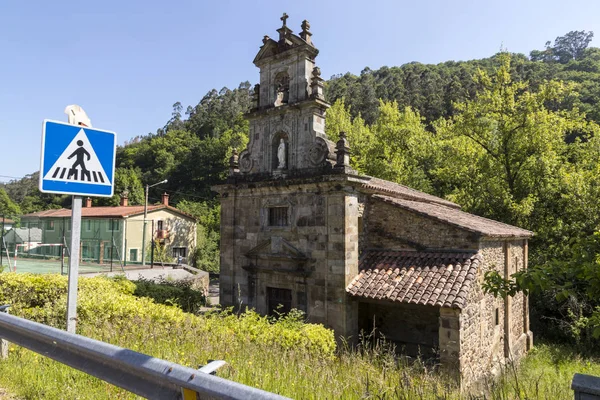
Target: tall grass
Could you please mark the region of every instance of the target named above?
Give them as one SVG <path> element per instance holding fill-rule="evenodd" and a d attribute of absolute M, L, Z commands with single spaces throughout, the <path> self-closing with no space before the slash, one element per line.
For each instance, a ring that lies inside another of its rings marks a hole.
<path fill-rule="evenodd" d="M 296 315 L 271 324 L 264 318 L 250 312 L 239 316 L 225 313 L 202 316 L 187 315 L 176 308 L 155 304 L 148 300 L 133 298 L 126 283 L 115 283 L 99 278 L 81 279 L 79 333 L 101 340 L 195 368 L 214 359 L 225 359 L 229 364 L 218 372 L 219 376 L 287 396 L 300 399 L 569 399 L 573 396 L 569 386 L 574 372 L 600 375 L 600 366 L 595 359 L 575 355 L 569 347 L 544 344 L 537 346 L 518 368 L 510 368 L 496 381 L 489 380 L 481 393 L 461 394 L 454 384 L 425 363 L 409 362 L 395 356 L 393 350 L 384 343 L 365 340 L 354 350 L 344 346 L 334 353 L 331 332 L 315 325 L 299 323 Z M 0 362 L 0 386 L 20 397 L 30 399 L 122 399 L 136 398 L 132 394 L 29 351 L 12 345 L 7 360 Z M 62 324 L 63 291 L 34 279 L 36 283 L 25 287 L 22 298 L 27 298 L 30 306 L 17 302 L 14 310 L 25 316 Z M 0 300 L 6 300 L 18 293 L 18 285 L 0 275 Z M 35 302 L 40 292 L 46 303 Z M 42 286 L 38 292 L 30 290 L 37 284 Z M 61 282 L 55 278 L 48 278 L 55 284 Z"/>

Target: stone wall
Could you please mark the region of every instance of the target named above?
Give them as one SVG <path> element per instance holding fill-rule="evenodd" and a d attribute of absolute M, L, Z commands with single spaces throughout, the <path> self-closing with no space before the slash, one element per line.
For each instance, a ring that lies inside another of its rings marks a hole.
<path fill-rule="evenodd" d="M 485 271 L 496 270 L 503 276 L 507 273 L 510 275 L 523 267 L 526 254 L 524 246 L 525 242 L 521 240 L 505 241 L 493 240 L 480 242 L 480 251 L 484 259 L 476 284 L 470 294 L 465 307 L 460 313 L 460 360 L 461 382 L 467 385 L 479 381 L 486 376 L 499 374 L 505 363 L 506 358 L 512 361 L 517 361 L 526 351 L 526 333 L 527 310 L 524 296 L 520 294 L 512 298 L 506 299 L 496 298 L 489 294 L 484 294 L 481 288 Z M 440 348 L 445 345 L 440 335 Z"/>
<path fill-rule="evenodd" d="M 476 250 L 478 246 L 478 236 L 469 232 L 431 218 L 424 217 L 418 214 L 384 202 L 380 200 L 370 198 L 365 207 L 365 220 L 364 224 L 366 244 L 365 248 L 380 248 L 394 250 L 419 249 L 467 249 Z"/>
<path fill-rule="evenodd" d="M 267 288 L 272 287 L 292 290 L 292 307 L 306 310 L 309 321 L 323 324 L 334 329 L 337 334 L 356 337 L 358 323 L 357 318 L 357 303 L 348 297 L 344 288 L 358 273 L 358 223 L 359 207 L 357 194 L 351 186 L 346 186 L 338 181 L 331 182 L 278 185 L 258 184 L 239 185 L 237 189 L 223 189 L 221 201 L 221 303 L 226 306 L 239 304 L 255 308 L 262 313 L 267 313 Z M 289 222 L 288 226 L 269 226 L 269 211 L 270 207 L 289 207 Z M 284 250 L 274 250 L 273 242 L 283 243 Z M 247 256 L 250 251 L 253 256 Z"/>
<path fill-rule="evenodd" d="M 439 348 L 439 308 L 419 305 L 379 303 L 371 302 L 359 302 L 359 329 L 369 335 L 372 331 L 397 345 L 397 350 L 403 354 L 415 357 L 419 356 L 428 359 L 432 358 L 437 359 Z"/>

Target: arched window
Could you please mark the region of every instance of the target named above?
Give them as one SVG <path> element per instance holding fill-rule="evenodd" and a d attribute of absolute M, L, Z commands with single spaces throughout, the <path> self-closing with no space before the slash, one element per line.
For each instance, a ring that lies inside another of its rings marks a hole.
<path fill-rule="evenodd" d="M 279 106 L 288 103 L 289 99 L 289 75 L 285 72 L 279 72 L 275 77 L 274 83 L 275 93 L 275 106 Z"/>

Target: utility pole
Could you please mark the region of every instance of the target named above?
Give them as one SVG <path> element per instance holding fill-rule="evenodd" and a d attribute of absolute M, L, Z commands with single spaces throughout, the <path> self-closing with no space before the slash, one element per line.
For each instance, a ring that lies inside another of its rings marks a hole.
<path fill-rule="evenodd" d="M 142 244 L 142 265 L 145 266 L 146 264 L 145 250 L 146 242 L 147 215 L 148 197 L 149 188 L 162 184 L 166 183 L 169 181 L 166 179 L 162 181 L 151 185 L 146 184 L 145 191 L 144 214 L 143 221 Z"/>

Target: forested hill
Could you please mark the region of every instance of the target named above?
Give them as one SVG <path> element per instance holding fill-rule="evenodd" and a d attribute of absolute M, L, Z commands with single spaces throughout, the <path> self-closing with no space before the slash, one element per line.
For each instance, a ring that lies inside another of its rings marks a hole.
<path fill-rule="evenodd" d="M 409 106 L 416 110 L 430 123 L 441 117 L 451 116 L 455 111 L 453 103 L 463 101 L 474 96 L 480 87 L 474 79 L 479 68 L 491 74 L 499 65 L 498 54 L 486 59 L 457 62 L 450 61 L 435 65 L 413 62 L 397 67 L 383 67 L 377 70 L 366 68 L 358 76 L 348 73 L 333 76 L 328 82 L 326 96 L 331 103 L 340 98 L 345 98 L 346 105 L 350 107 L 353 118 L 360 113 L 367 124 L 371 124 L 376 120 L 380 100 L 396 101 L 401 108 Z M 533 50 L 528 57 L 522 54 L 512 54 L 511 74 L 514 81 L 528 81 L 532 89 L 537 89 L 542 82 L 549 80 L 559 80 L 578 84 L 579 99 L 574 103 L 592 120 L 600 123 L 600 48 L 587 48 L 593 33 L 572 32 L 562 37 L 557 38 L 553 47 L 548 42 L 544 51 Z"/>

